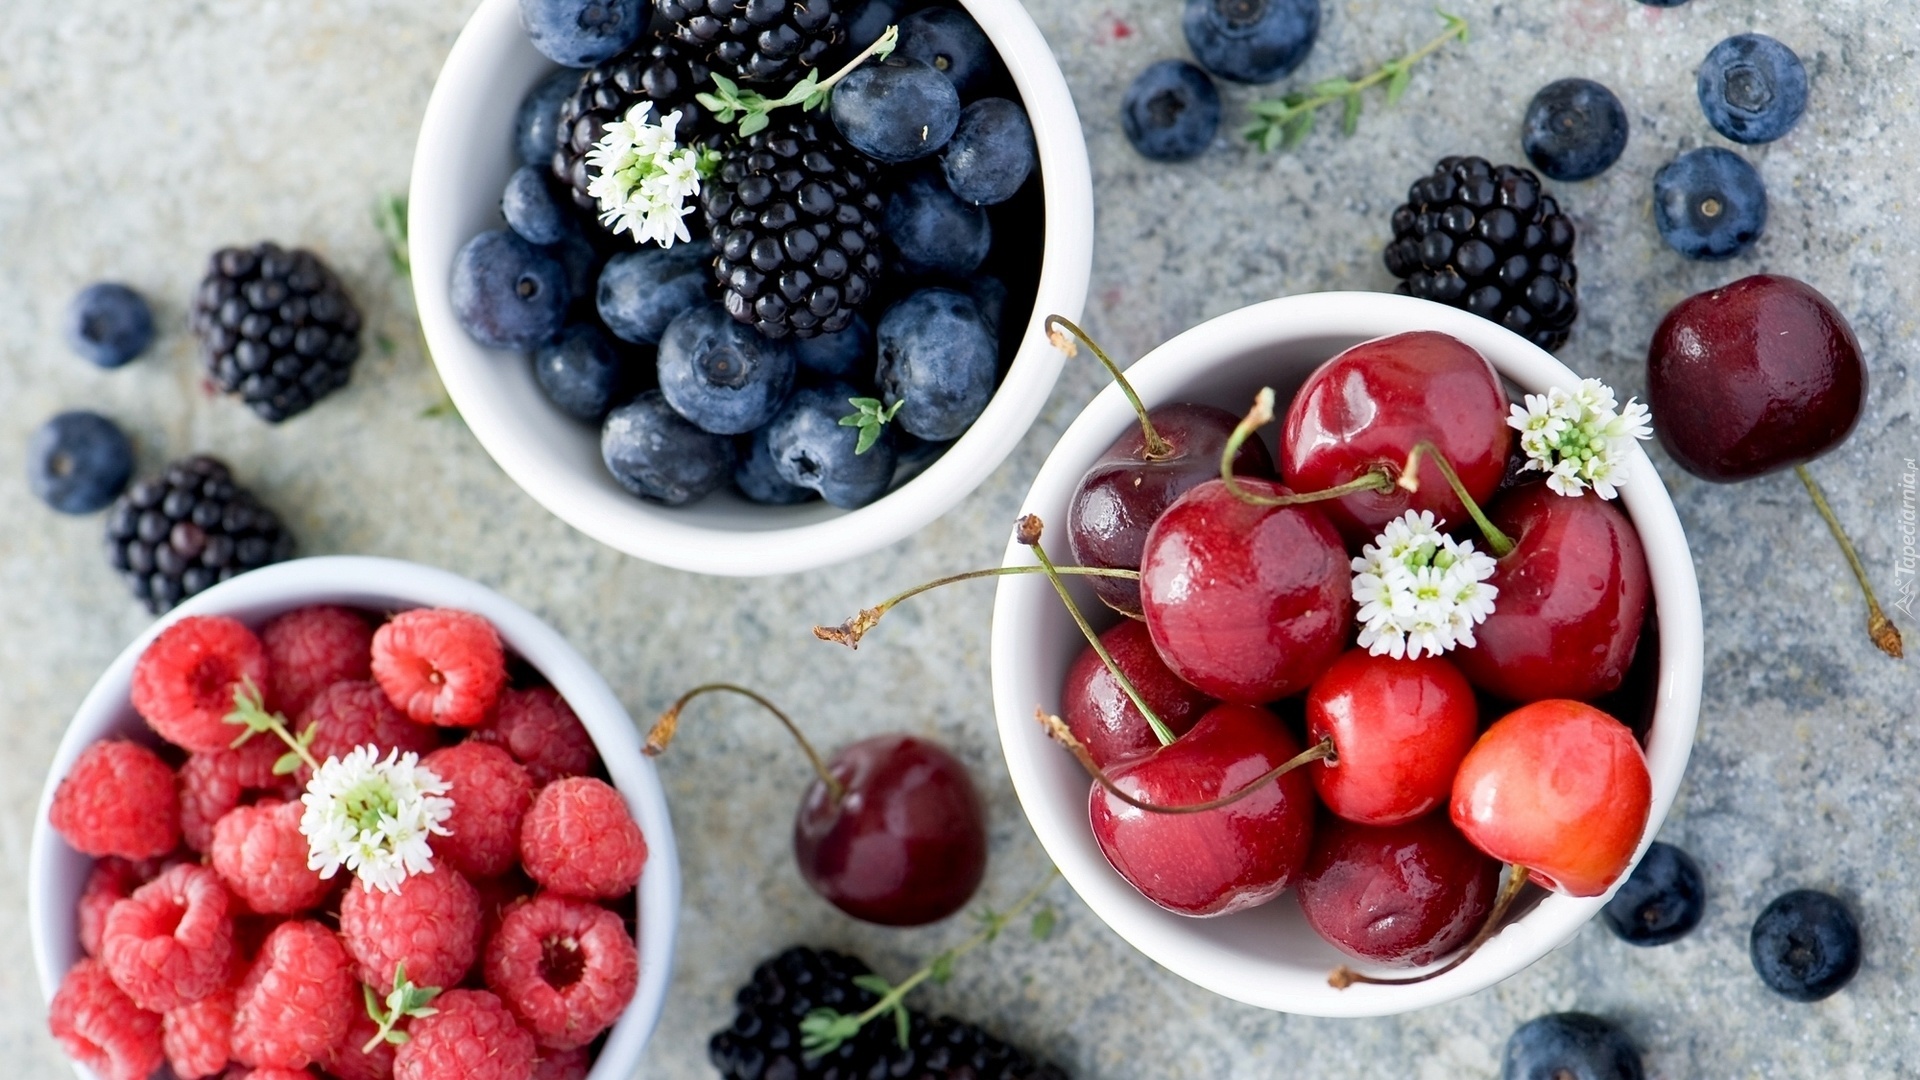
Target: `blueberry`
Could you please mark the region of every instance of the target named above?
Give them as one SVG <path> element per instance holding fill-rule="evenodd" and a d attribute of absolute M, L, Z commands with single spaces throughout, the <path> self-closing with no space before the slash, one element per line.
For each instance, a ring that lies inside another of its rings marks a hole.
<path fill-rule="evenodd" d="M 1549 179 L 1578 182 L 1601 174 L 1618 160 L 1627 144 L 1629 129 L 1627 114 L 1617 96 L 1604 85 L 1587 79 L 1569 78 L 1550 83 L 1536 94 L 1526 112 L 1521 143 L 1529 159 Z"/>
<path fill-rule="evenodd" d="M 559 114 L 562 103 L 577 89 L 582 77 L 576 69 L 562 68 L 551 73 L 532 88 L 522 100 L 516 115 L 515 130 L 515 146 L 518 159 L 522 164 L 546 167 L 557 149 Z"/>
<path fill-rule="evenodd" d="M 961 112 L 960 98 L 947 78 L 925 62 L 896 54 L 884 61 L 863 63 L 831 92 L 830 112 L 835 125 L 850 145 L 870 158 L 889 164 L 909 161 L 937 152 L 955 132 Z"/>
<path fill-rule="evenodd" d="M 583 322 L 567 327 L 552 341 L 535 349 L 533 363 L 536 380 L 549 400 L 567 414 L 579 419 L 598 422 L 610 409 L 630 366 L 613 339 L 595 323 Z"/>
<path fill-rule="evenodd" d="M 1711 260 L 1729 259 L 1750 247 L 1763 232 L 1769 212 L 1765 186 L 1753 167 L 1735 153 L 1716 147 L 1702 147 L 1681 154 L 1657 173 L 1654 182 L 1654 208 L 1657 227 L 1668 245 L 1687 258 Z"/>
<path fill-rule="evenodd" d="M 1185 60 L 1163 60 L 1149 66 L 1132 82 L 1122 102 L 1122 126 L 1128 140 L 1141 155 L 1153 160 L 1171 162 L 1191 160 L 1207 150 L 1217 131 L 1222 113 L 1219 92 L 1206 72 Z"/>
<path fill-rule="evenodd" d="M 983 275 L 971 278 L 967 284 L 967 291 L 974 299 L 989 329 L 997 338 L 1001 331 L 1003 318 L 1009 295 L 1008 287 L 997 277 Z"/>
<path fill-rule="evenodd" d="M 1271 83 L 1291 73 L 1308 55 L 1318 33 L 1320 17 L 1320 0 L 1186 0 L 1182 22 L 1188 45 L 1202 67 L 1220 77 L 1244 83 Z"/>
<path fill-rule="evenodd" d="M 1645 1071 L 1638 1051 L 1623 1031 L 1605 1019 L 1584 1013 L 1568 1012 L 1540 1016 L 1519 1026 L 1508 1040 L 1502 1059 L 1501 1080 L 1644 1080 Z"/>
<path fill-rule="evenodd" d="M 939 171 L 930 168 L 917 170 L 906 177 L 888 199 L 881 228 L 907 268 L 918 273 L 936 273 L 962 277 L 969 275 L 981 265 L 991 249 L 992 233 L 989 217 L 985 209 L 965 203 L 948 189 Z"/>
<path fill-rule="evenodd" d="M 570 308 L 577 314 L 593 315 L 597 283 L 605 263 L 605 258 L 578 228 L 569 227 L 559 242 L 541 249 L 562 265 Z"/>
<path fill-rule="evenodd" d="M 1614 933 L 1627 943 L 1639 946 L 1660 946 L 1683 938 L 1699 924 L 1704 911 L 1705 890 L 1702 876 L 1696 863 L 1681 849 L 1656 840 L 1601 912 Z"/>
<path fill-rule="evenodd" d="M 788 341 L 765 338 L 748 326 L 736 321 L 718 304 L 706 304 L 683 313 L 669 323 L 659 345 L 657 366 L 661 390 L 674 409 L 703 430 L 728 435 L 750 432 L 768 422 L 785 402 L 794 385 L 796 364 L 793 348 Z"/>
<path fill-rule="evenodd" d="M 501 211 L 509 227 L 517 234 L 532 244 L 543 246 L 557 243 L 569 232 L 570 218 L 557 200 L 548 180 L 549 172 L 545 167 L 524 164 L 510 176 L 502 196 Z"/>
<path fill-rule="evenodd" d="M 905 431 L 927 440 L 957 439 L 985 408 L 993 393 L 999 364 L 995 337 L 972 297 L 942 287 L 918 291 L 886 311 L 877 329 L 878 359 L 876 377 L 886 407 L 903 401 L 894 421 Z"/>
<path fill-rule="evenodd" d="M 90 411 L 68 411 L 53 416 L 30 435 L 27 456 L 29 486 L 34 493 L 56 511 L 68 514 L 89 514 L 110 505 L 127 486 L 133 467 L 133 450 L 129 439 L 112 420 Z"/>
<path fill-rule="evenodd" d="M 874 339 L 872 327 L 863 316 L 856 316 L 848 328 L 837 333 L 819 335 L 794 342 L 795 357 L 800 366 L 819 375 L 850 381 L 857 379 L 862 369 L 871 369 L 874 355 Z"/>
<path fill-rule="evenodd" d="M 652 17 L 652 5 L 646 0 L 519 0 L 521 24 L 536 49 L 553 62 L 573 68 L 590 68 L 623 52 L 638 39 Z"/>
<path fill-rule="evenodd" d="M 790 483 L 781 476 L 771 452 L 767 427 L 763 427 L 748 435 L 742 436 L 735 442 L 738 456 L 733 475 L 734 484 L 746 498 L 753 502 L 770 505 L 792 505 L 818 498 L 817 491 Z"/>
<path fill-rule="evenodd" d="M 1822 892 L 1801 889 L 1785 893 L 1768 904 L 1754 924 L 1750 940 L 1750 957 L 1756 971 L 1767 987 L 1794 1001 L 1809 1002 L 1824 999 L 1841 989 L 1857 972 L 1861 959 L 1861 944 L 1857 924 L 1841 900 Z"/>
<path fill-rule="evenodd" d="M 650 245 L 615 256 L 607 262 L 598 279 L 596 307 L 600 318 L 615 336 L 636 343 L 658 343 L 670 320 L 704 302 L 711 275 L 708 262 L 710 255 L 706 245 L 677 244 L 667 250 Z"/>
<path fill-rule="evenodd" d="M 1747 33 L 1725 39 L 1711 50 L 1697 73 L 1697 94 L 1702 110 L 1713 128 L 1728 139 L 1745 144 L 1758 144 L 1777 140 L 1793 128 L 1803 114 L 1808 98 L 1807 73 L 1800 59 L 1789 47 L 1769 36 Z"/>
<path fill-rule="evenodd" d="M 861 396 L 849 383 L 832 382 L 822 386 L 801 388 L 766 428 L 767 441 L 778 474 L 789 484 L 818 492 L 830 505 L 852 510 L 877 500 L 890 486 L 897 461 L 891 424 L 883 430 L 880 438 L 863 453 L 855 454 L 859 433 L 856 427 L 841 424 L 839 420 L 856 412 L 849 399 Z"/>
<path fill-rule="evenodd" d="M 949 7 L 929 7 L 901 19 L 895 55 L 919 60 L 945 75 L 959 95 L 970 98 L 992 74 L 996 55 L 988 38 L 972 18 L 960 10 Z"/>
<path fill-rule="evenodd" d="M 75 296 L 68 307 L 64 326 L 67 343 L 76 354 L 102 368 L 116 368 L 129 362 L 150 347 L 155 334 L 152 313 L 146 301 L 129 287 L 117 283 L 103 282 L 89 285 Z"/>
<path fill-rule="evenodd" d="M 621 486 L 644 499 L 673 506 L 689 503 L 724 485 L 732 474 L 735 457 L 731 438 L 700 430 L 672 409 L 659 390 L 650 390 L 608 414 L 601 428 L 601 452 L 604 463 Z"/>
<path fill-rule="evenodd" d="M 998 204 L 1015 194 L 1037 165 L 1037 148 L 1027 113 L 1018 103 L 1004 98 L 984 98 L 966 107 L 941 159 L 948 187 L 960 200 L 977 205 Z"/>
<path fill-rule="evenodd" d="M 559 262 L 509 230 L 487 230 L 469 240 L 456 255 L 449 298 L 461 324 L 475 341 L 489 347 L 527 349 L 550 339 L 561 328 L 568 299 L 565 270 Z"/>

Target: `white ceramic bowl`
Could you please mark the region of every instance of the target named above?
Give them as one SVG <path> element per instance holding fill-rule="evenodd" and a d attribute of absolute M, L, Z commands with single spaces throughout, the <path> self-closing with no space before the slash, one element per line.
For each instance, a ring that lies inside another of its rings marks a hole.
<path fill-rule="evenodd" d="M 1076 763 L 1044 734 L 1033 717 L 1036 705 L 1059 713 L 1064 674 L 1086 645 L 1043 577 L 1009 575 L 999 584 L 992 626 L 991 659 L 995 710 L 1014 786 L 1038 837 L 1074 888 L 1100 918 L 1147 956 L 1187 979 L 1224 996 L 1263 1008 L 1299 1014 L 1348 1017 L 1399 1013 L 1462 997 L 1514 974 L 1572 937 L 1601 907 L 1605 898 L 1548 897 L 1501 932 L 1458 968 L 1429 982 L 1404 986 L 1357 985 L 1341 992 L 1327 986 L 1328 971 L 1349 960 L 1309 929 L 1291 893 L 1252 911 L 1214 919 L 1187 919 L 1151 904 L 1109 867 L 1087 824 L 1089 781 Z M 1278 396 L 1277 414 L 1314 367 L 1346 348 L 1368 339 L 1414 330 L 1444 331 L 1480 350 L 1507 381 L 1531 393 L 1573 384 L 1577 376 L 1550 355 L 1490 321 L 1427 301 L 1374 293 L 1330 293 L 1274 299 L 1213 319 L 1162 344 L 1127 371 L 1130 380 L 1148 407 L 1175 401 L 1201 401 L 1243 414 L 1259 386 L 1271 385 Z M 1685 537 L 1668 495 L 1647 457 L 1636 449 L 1622 499 L 1646 549 L 1657 608 L 1660 648 L 1655 712 L 1646 746 L 1654 799 L 1636 860 L 1659 829 L 1678 790 L 1694 738 L 1702 665 L 1702 629 L 1697 587 Z M 1049 455 L 1023 507 L 1052 526 L 1050 552 L 1065 557 L 1067 505 L 1080 476 L 1115 439 L 1138 423 L 1117 387 L 1111 385 L 1091 402 Z M 1032 554 L 1016 543 L 1006 551 L 1008 564 L 1029 564 Z M 1083 587 L 1078 593 L 1089 613 L 1100 607 Z"/>
<path fill-rule="evenodd" d="M 1063 363 L 1044 338 L 1040 321 L 1050 312 L 1076 317 L 1084 304 L 1092 258 L 1092 190 L 1085 144 L 1068 88 L 1047 44 L 1018 0 L 961 0 L 997 48 L 1025 103 L 1036 136 L 1045 196 L 1044 257 L 1033 314 L 999 389 L 974 425 L 932 465 L 876 502 L 848 513 L 817 502 L 787 507 L 759 506 L 723 489 L 688 507 L 669 508 L 644 502 L 621 489 L 602 464 L 597 430 L 561 414 L 540 393 L 524 354 L 478 346 L 459 326 L 447 296 L 453 261 L 460 246 L 482 230 L 499 227 L 499 194 L 516 163 L 511 148 L 514 115 L 525 92 L 554 67 L 532 48 L 519 25 L 515 0 L 484 0 L 458 39 L 432 93 L 417 147 L 410 194 L 410 244 L 416 302 L 431 354 L 447 390 L 471 431 L 514 482 L 559 518 L 602 543 L 648 561 L 699 573 L 746 576 L 794 572 L 839 562 L 898 541 L 943 515 L 1001 464 L 1044 405 Z"/>
<path fill-rule="evenodd" d="M 280 613 L 310 604 L 334 603 L 385 613 L 420 607 L 449 607 L 475 612 L 493 623 L 507 647 L 541 673 L 578 714 L 647 841 L 649 855 L 638 889 L 639 980 L 635 998 L 611 1030 L 589 1080 L 623 1080 L 632 1075 L 664 1007 L 673 960 L 681 884 L 676 845 L 663 789 L 651 761 L 642 756 L 640 734 L 608 684 L 562 636 L 524 608 L 484 586 L 443 570 L 397 560 L 361 557 L 316 557 L 281 563 L 242 575 L 193 597 L 165 615 L 122 652 L 84 698 L 57 750 L 38 808 L 28 869 L 29 915 L 37 974 L 45 997 L 50 1001 L 66 972 L 81 958 L 75 908 L 94 860 L 70 848 L 48 825 L 48 810 L 58 784 L 85 748 L 108 736 L 124 736 L 152 744 L 159 741 L 130 706 L 130 683 L 136 660 L 154 638 L 169 625 L 188 615 L 227 615 L 256 628 Z M 78 1075 L 93 1080 L 93 1073 L 76 1065 Z"/>

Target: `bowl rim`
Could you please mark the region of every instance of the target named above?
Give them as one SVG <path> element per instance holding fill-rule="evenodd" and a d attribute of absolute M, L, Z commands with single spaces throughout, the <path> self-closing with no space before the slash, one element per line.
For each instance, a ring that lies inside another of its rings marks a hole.
<path fill-rule="evenodd" d="M 483 0 L 456 41 L 428 102 L 416 148 L 409 198 L 413 291 L 429 354 L 452 401 L 476 439 L 515 484 L 569 526 L 625 554 L 684 571 L 725 576 L 761 576 L 807 570 L 844 561 L 908 537 L 953 508 L 1005 460 L 1044 407 L 1065 360 L 1044 340 L 1043 320 L 1051 312 L 1077 317 L 1084 306 L 1093 258 L 1093 193 L 1085 141 L 1067 84 L 1042 34 L 1018 0 L 954 0 L 970 12 L 994 44 L 1026 104 L 1039 153 L 1045 211 L 1042 266 L 1032 314 L 1012 362 L 984 412 L 962 437 L 926 469 L 867 507 L 841 512 L 815 502 L 796 507 L 753 507 L 756 517 L 797 524 L 742 529 L 702 524 L 692 507 L 670 508 L 644 502 L 620 489 L 597 460 L 589 477 L 517 415 L 527 401 L 501 389 L 499 368 L 524 354 L 481 347 L 460 330 L 446 288 L 456 252 L 472 235 L 474 173 L 492 174 L 466 166 L 483 157 L 469 119 L 484 106 L 510 96 L 499 112 L 509 118 L 532 81 L 553 68 L 531 46 L 520 27 L 515 0 Z M 501 161 L 511 157 L 509 120 L 497 134 Z M 503 69 L 527 74 L 523 82 L 501 77 Z"/>
<path fill-rule="evenodd" d="M 69 892 L 61 887 L 62 863 L 89 858 L 73 850 L 49 827 L 48 813 L 55 790 L 81 752 L 97 740 L 138 721 L 129 702 L 133 669 L 141 653 L 164 629 L 189 616 L 288 610 L 316 603 L 338 603 L 375 611 L 449 606 L 479 614 L 492 622 L 507 647 L 545 676 L 585 724 L 614 784 L 641 828 L 650 853 L 638 888 L 640 971 L 635 997 L 608 1034 L 589 1080 L 614 1080 L 630 1075 L 658 1022 L 669 989 L 678 925 L 682 873 L 664 789 L 651 761 L 641 754 L 639 731 L 607 682 L 562 635 L 533 613 L 489 587 L 446 570 L 396 559 L 360 556 L 321 556 L 291 560 L 239 575 L 189 599 L 162 616 L 127 645 L 90 688 L 61 737 L 37 806 L 28 865 L 29 922 L 37 977 L 44 997 L 49 1003 L 68 969 L 82 957 L 77 941 L 52 929 L 69 923 L 85 876 Z M 95 1074 L 74 1062 L 77 1075 L 90 1078 Z"/>
<path fill-rule="evenodd" d="M 1023 685 L 1021 675 L 1036 668 L 1032 613 L 1055 599 L 1044 578 L 1007 576 L 998 583 L 991 629 L 990 662 L 997 725 L 1016 795 L 1042 845 L 1093 912 L 1131 945 L 1167 969 L 1222 996 L 1269 1010 L 1329 1017 L 1386 1016 L 1457 999 L 1508 978 L 1567 941 L 1598 912 L 1610 894 L 1586 899 L 1549 895 L 1459 967 L 1426 983 L 1401 986 L 1357 985 L 1341 992 L 1302 984 L 1290 974 L 1278 981 L 1270 960 L 1251 959 L 1194 937 L 1194 922 L 1149 903 L 1111 869 L 1090 836 L 1082 797 L 1077 821 L 1062 810 L 1041 753 L 1058 753 L 1032 718 L 1035 704 L 1059 703 L 1059 689 Z M 1313 338 L 1344 338 L 1353 343 L 1416 329 L 1446 332 L 1478 349 L 1506 379 L 1535 394 L 1554 384 L 1571 387 L 1579 377 L 1548 353 L 1498 325 L 1458 309 L 1395 294 L 1330 292 L 1289 296 L 1254 304 L 1201 323 L 1158 346 L 1127 370 L 1128 378 L 1149 408 L 1170 401 L 1195 374 L 1237 361 L 1260 349 Z M 1704 644 L 1697 582 L 1682 527 L 1667 490 L 1643 449 L 1633 448 L 1621 501 L 1643 539 L 1656 605 L 1661 655 L 1653 720 L 1645 744 L 1654 797 L 1634 861 L 1645 853 L 1677 796 L 1697 727 Z M 1086 467 L 1136 420 L 1117 385 L 1108 385 L 1083 409 L 1045 461 L 1020 511 L 1062 521 L 1069 493 Z M 1031 551 L 1010 541 L 1004 564 L 1032 565 Z"/>

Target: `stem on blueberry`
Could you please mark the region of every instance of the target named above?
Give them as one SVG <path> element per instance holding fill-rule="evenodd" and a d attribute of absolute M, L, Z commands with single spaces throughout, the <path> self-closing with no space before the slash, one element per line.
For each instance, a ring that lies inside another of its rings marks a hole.
<path fill-rule="evenodd" d="M 1903 639 L 1897 628 L 1884 612 L 1870 583 L 1868 574 L 1853 544 L 1827 500 L 1823 490 L 1804 465 L 1795 465 L 1795 471 L 1807 490 L 1816 508 L 1840 546 L 1846 559 L 1864 594 L 1868 605 L 1868 632 L 1874 644 L 1893 658 L 1903 658 Z"/>
<path fill-rule="evenodd" d="M 1045 573 L 1044 568 L 1037 566 L 1003 566 L 951 575 L 918 585 L 893 596 L 874 607 L 864 609 L 851 618 L 836 626 L 815 625 L 812 632 L 819 640 L 836 642 L 857 650 L 859 642 L 888 611 L 902 602 L 920 594 L 950 584 L 987 577 Z M 1064 574 L 1116 578 L 1136 581 L 1140 578 L 1137 570 L 1072 566 L 1057 568 L 1057 572 Z"/>
<path fill-rule="evenodd" d="M 712 75 L 716 92 L 695 94 L 696 102 L 711 111 L 720 125 L 730 124 L 739 117 L 738 134 L 744 138 L 764 129 L 768 124 L 767 116 L 774 110 L 798 104 L 808 112 L 824 107 L 831 89 L 870 58 L 886 58 L 893 50 L 898 40 L 898 27 L 889 25 L 882 35 L 835 73 L 822 80 L 817 70 L 812 70 L 783 96 L 772 100 L 754 90 L 743 88 L 723 75 Z"/>
<path fill-rule="evenodd" d="M 1315 761 L 1324 761 L 1331 766 L 1337 764 L 1338 758 L 1331 736 L 1324 737 L 1321 741 L 1244 785 L 1225 795 L 1201 803 L 1172 806 L 1148 802 L 1122 790 L 1094 760 L 1090 752 L 1072 733 L 1063 720 L 1041 708 L 1036 708 L 1035 716 L 1051 737 L 1069 751 L 1095 781 L 1108 793 L 1128 805 L 1145 812 L 1173 815 L 1201 813 L 1222 808 L 1242 800 L 1273 780 Z"/>
<path fill-rule="evenodd" d="M 1050 314 L 1045 323 L 1048 339 L 1053 346 L 1071 359 L 1077 354 L 1076 338 L 1087 346 L 1106 368 L 1137 414 L 1141 425 L 1146 446 L 1144 456 L 1147 461 L 1162 461 L 1174 455 L 1173 447 L 1160 436 L 1150 420 L 1148 411 L 1118 366 L 1100 346 L 1083 330 L 1064 316 Z M 1065 328 L 1068 334 L 1061 333 L 1056 326 Z"/>
<path fill-rule="evenodd" d="M 1467 490 L 1445 455 L 1431 441 L 1422 441 L 1414 446 L 1408 457 L 1406 466 L 1398 481 L 1398 486 L 1409 492 L 1417 492 L 1419 488 L 1417 469 L 1423 457 L 1430 457 L 1482 533 L 1495 557 L 1503 557 L 1514 549 L 1514 541 L 1493 524 Z"/>
<path fill-rule="evenodd" d="M 1400 977 L 1376 977 L 1357 972 L 1345 965 L 1337 966 L 1327 979 L 1332 988 L 1344 990 L 1356 982 L 1378 985 L 1409 985 L 1431 980 L 1452 971 L 1468 960 L 1487 941 L 1504 928 L 1503 921 L 1528 881 L 1529 871 L 1525 866 L 1509 864 L 1506 879 L 1487 918 L 1475 935 L 1455 954 L 1453 959 L 1441 967 L 1419 975 Z"/>
<path fill-rule="evenodd" d="M 1242 502 L 1255 506 L 1278 507 L 1306 504 L 1335 499 L 1361 491 L 1389 492 L 1393 490 L 1393 479 L 1387 467 L 1376 467 L 1350 481 L 1321 491 L 1274 496 L 1256 495 L 1240 486 L 1233 471 L 1232 463 L 1244 443 L 1257 429 L 1273 420 L 1274 393 L 1271 388 L 1264 387 L 1256 393 L 1253 405 L 1231 433 L 1223 449 L 1220 468 L 1221 479 L 1229 492 Z"/>
<path fill-rule="evenodd" d="M 796 724 L 785 712 L 757 692 L 737 685 L 725 683 L 711 683 L 698 686 L 688 691 L 661 713 L 646 737 L 642 752 L 649 757 L 658 756 L 667 749 L 676 732 L 681 712 L 696 697 L 713 692 L 726 692 L 743 696 L 757 703 L 780 720 L 806 755 L 813 769 L 837 804 L 845 795 L 845 787 L 827 768 L 823 760 Z"/>

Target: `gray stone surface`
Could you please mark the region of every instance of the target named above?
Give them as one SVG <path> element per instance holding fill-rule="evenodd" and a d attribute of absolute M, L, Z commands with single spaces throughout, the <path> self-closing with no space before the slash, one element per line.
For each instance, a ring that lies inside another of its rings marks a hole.
<path fill-rule="evenodd" d="M 292 522 L 308 553 L 370 552 L 440 564 L 494 585 L 556 623 L 645 718 L 695 679 L 733 674 L 778 692 L 825 745 L 890 727 L 940 736 L 969 761 L 990 799 L 994 855 L 983 898 L 1005 902 L 1044 869 L 999 762 L 988 703 L 987 588 L 946 591 L 899 613 L 857 656 L 831 651 L 806 632 L 908 583 L 995 559 L 1026 484 L 1057 434 L 1101 383 L 1091 364 L 1071 365 L 1047 410 L 1001 470 L 947 518 L 894 548 L 828 571 L 761 582 L 693 578 L 631 561 L 570 532 L 510 484 L 456 420 L 419 417 L 441 394 L 368 218 L 376 194 L 404 189 L 419 114 L 471 0 L 114 3 L 0 4 L 0 664 L 0 1010 L 0 1051 L 10 1075 L 61 1076 L 28 956 L 23 869 L 34 804 L 61 728 L 96 674 L 147 621 L 100 562 L 98 518 L 59 519 L 30 498 L 22 480 L 25 436 L 48 413 L 82 404 L 108 411 L 134 434 L 145 470 L 193 450 L 221 453 Z M 1920 11 L 1879 0 L 1702 0 L 1666 11 L 1623 0 L 1459 0 L 1475 37 L 1422 68 L 1397 108 L 1370 107 L 1351 139 L 1325 127 L 1296 152 L 1261 157 L 1231 137 L 1254 91 L 1229 87 L 1227 131 L 1204 160 L 1177 168 L 1143 162 L 1125 144 L 1115 114 L 1125 83 L 1149 61 L 1185 52 L 1172 0 L 1035 0 L 1034 15 L 1059 54 L 1086 124 L 1096 178 L 1100 242 L 1088 323 L 1122 357 L 1210 316 L 1275 294 L 1390 285 L 1377 256 L 1404 186 L 1447 152 L 1516 159 L 1519 116 L 1535 87 L 1563 75 L 1594 76 L 1620 92 L 1634 123 L 1626 158 L 1604 177 L 1559 190 L 1579 225 L 1583 320 L 1562 358 L 1632 394 L 1644 385 L 1640 357 L 1660 313 L 1687 294 L 1763 268 L 1810 280 L 1851 316 L 1875 372 L 1870 406 L 1855 436 L 1817 467 L 1882 590 L 1893 600 L 1903 466 L 1920 452 L 1911 369 L 1920 296 L 1913 241 L 1920 182 Z M 1493 1077 L 1509 1030 L 1540 1011 L 1580 1007 L 1624 1021 L 1657 1077 L 1886 1076 L 1920 1072 L 1916 939 L 1920 801 L 1913 669 L 1871 652 L 1842 562 L 1790 476 L 1715 488 L 1662 461 L 1700 568 L 1708 637 L 1700 741 L 1665 837 L 1693 851 L 1712 892 L 1703 928 L 1671 948 L 1636 951 L 1595 927 L 1526 972 L 1469 1000 L 1396 1019 L 1337 1023 L 1266 1014 L 1213 998 L 1143 960 L 1056 885 L 1061 928 L 1051 943 L 1004 942 L 918 1002 L 978 1019 L 1094 1078 L 1219 1077 L 1301 1072 L 1352 1077 Z M 853 925 L 805 890 L 788 857 L 789 815 L 807 774 L 777 728 L 742 707 L 703 706 L 666 765 L 687 882 L 676 990 L 645 1071 L 676 1079 L 706 1076 L 704 1037 L 728 1016 L 730 991 L 760 957 L 798 941 L 855 949 L 895 977 L 965 932 L 959 923 L 902 933 Z M 183 312 L 208 250 L 268 236 L 317 247 L 347 276 L 378 340 L 347 391 L 279 429 L 203 392 Z M 1662 247 L 1650 221 L 1650 174 L 1677 150 L 1717 141 L 1693 104 L 1693 67 L 1719 38 L 1755 28 L 1793 44 L 1812 71 L 1812 108 L 1784 142 L 1747 151 L 1772 191 L 1772 224 L 1756 251 L 1727 265 L 1687 264 Z M 1791 1005 L 1762 988 L 1746 962 L 1746 929 L 1768 897 L 1797 885 L 1835 890 L 1860 912 L 1867 960 L 1855 984 L 1824 1004 Z M 117 374 L 94 371 L 62 350 L 57 323 L 69 295 L 102 276 L 127 280 L 157 300 L 163 336 L 154 354 Z M 1438 29 L 1425 4 L 1338 0 L 1297 83 L 1359 71 Z"/>

